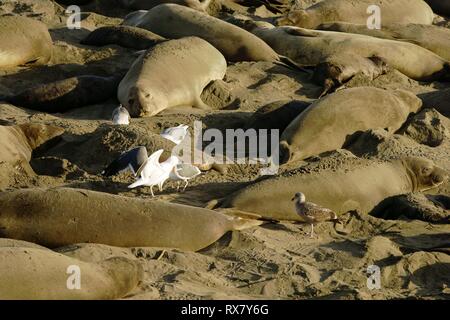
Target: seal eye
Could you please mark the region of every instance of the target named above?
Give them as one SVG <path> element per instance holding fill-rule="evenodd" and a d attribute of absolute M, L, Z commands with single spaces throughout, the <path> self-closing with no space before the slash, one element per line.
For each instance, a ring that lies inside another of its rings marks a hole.
<path fill-rule="evenodd" d="M 128 101 L 129 105 L 132 105 L 134 103 L 134 99 L 129 99 Z"/>

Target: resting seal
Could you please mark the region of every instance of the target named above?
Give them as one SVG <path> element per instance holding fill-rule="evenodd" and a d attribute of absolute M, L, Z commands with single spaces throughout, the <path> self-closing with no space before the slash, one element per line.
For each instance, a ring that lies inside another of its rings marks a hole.
<path fill-rule="evenodd" d="M 133 64 L 127 74 L 120 83 L 118 90 L 118 99 L 133 117 L 146 116 L 152 116 L 167 108 L 177 106 L 192 106 L 204 109 L 210 108 L 203 103 L 200 97 L 203 90 L 211 81 L 224 78 L 227 66 L 224 56 L 205 40 L 195 37 L 188 37 L 182 39 L 166 41 L 153 47 L 140 56 Z"/>
<path fill-rule="evenodd" d="M 346 23 L 329 23 L 327 24 L 323 24 L 318 27 L 320 30 L 344 32 L 346 33 L 361 34 L 386 39 L 409 42 L 418 45 L 435 53 L 446 60 L 450 61 L 450 30 L 447 28 L 431 25 L 415 24 L 401 24 L 397 23 L 393 24 L 384 24 L 381 30 L 373 29 L 374 30 L 368 29 L 366 25 L 362 25 Z"/>
<path fill-rule="evenodd" d="M 44 65 L 50 61 L 52 57 L 52 53 L 53 45 L 51 37 L 45 24 L 41 22 L 28 18 L 19 16 L 0 16 L 0 68 L 5 68 L 23 65 Z"/>
<path fill-rule="evenodd" d="M 296 27 L 275 27 L 267 23 L 256 22 L 250 27 L 250 31 L 265 41 L 277 52 L 288 57 L 300 65 L 315 66 L 326 61 L 328 57 L 344 54 L 358 55 L 363 58 L 372 57 L 377 57 L 381 59 L 389 66 L 396 69 L 412 79 L 423 81 L 445 80 L 450 78 L 450 69 L 449 62 L 432 52 L 417 45 L 407 42 L 376 38 L 364 35 L 350 34 L 339 32 L 310 30 Z"/>
<path fill-rule="evenodd" d="M 111 258 L 98 263 L 87 263 L 52 251 L 29 247 L 0 247 L 0 299 L 23 299 L 27 300 L 74 299 L 112 299 L 121 298 L 136 287 L 143 274 L 141 267 L 134 261 L 120 257 Z M 80 289 L 68 288 L 68 280 L 72 273 L 70 266 L 78 267 L 80 271 Z"/>
<path fill-rule="evenodd" d="M 4 100 L 18 106 L 49 113 L 62 113 L 71 109 L 102 102 L 112 97 L 116 94 L 118 85 L 123 75 L 118 76 L 106 77 L 91 75 L 82 75 L 61 80 L 54 82 L 39 85 L 33 88 L 27 89 L 16 95 L 4 98 Z"/>
<path fill-rule="evenodd" d="M 175 4 L 162 4 L 152 9 L 146 14 L 140 17 L 133 17 L 133 22 L 125 20 L 124 24 L 131 24 L 148 30 L 156 33 L 164 37 L 173 39 L 191 36 L 199 37 L 209 42 L 224 55 L 227 61 L 237 62 L 242 61 L 260 61 L 281 62 L 294 67 L 291 62 L 280 56 L 262 40 L 243 29 L 224 21 L 201 12 L 182 6 Z"/>
<path fill-rule="evenodd" d="M 65 131 L 59 127 L 40 124 L 21 124 L 23 125 L 7 126 L 0 126 L 0 162 L 6 162 L 14 165 L 19 164 L 23 167 L 31 170 L 28 163 L 31 159 L 32 151 L 46 142 L 60 135 Z"/>
<path fill-rule="evenodd" d="M 206 247 L 220 238 L 228 231 L 239 230 L 261 224 L 259 221 L 228 216 L 211 210 L 178 204 L 112 195 L 105 193 L 67 188 L 56 188 L 54 189 L 25 189 L 0 193 L 0 236 L 33 242 L 49 247 L 55 247 L 78 243 L 98 243 L 123 247 L 145 246 L 150 247 L 169 247 L 192 251 L 196 251 Z"/>
<path fill-rule="evenodd" d="M 140 28 L 129 26 L 108 26 L 99 28 L 90 33 L 86 38 L 81 41 L 81 44 L 99 46 L 103 46 L 113 44 L 128 48 L 132 48 L 138 50 L 142 50 L 147 49 L 165 40 L 166 39 L 147 30 Z"/>
<path fill-rule="evenodd" d="M 382 0 L 359 0 L 355 1 L 343 0 L 323 0 L 305 9 L 295 10 L 290 11 L 286 16 L 277 20 L 278 25 L 292 25 L 309 29 L 314 29 L 322 23 L 339 21 L 340 22 L 347 22 L 366 25 L 369 17 L 367 11 L 370 5 L 377 5 L 381 11 L 381 21 L 382 25 L 392 23 L 400 23 L 404 24 L 408 23 L 427 24 L 432 24 L 434 17 L 433 12 L 429 5 L 422 0 L 392 0 L 388 1 Z"/>
<path fill-rule="evenodd" d="M 282 162 L 303 159 L 328 151 L 339 149 L 345 144 L 348 137 L 357 132 L 378 128 L 387 128 L 390 132 L 394 132 L 400 128 L 410 114 L 418 111 L 422 105 L 422 101 L 413 94 L 403 90 L 387 90 L 371 87 L 358 87 L 338 91 L 321 99 L 317 100 L 291 122 L 281 135 L 280 140 L 280 154 Z"/>
<path fill-rule="evenodd" d="M 140 10 L 148 10 L 152 8 L 161 4 L 168 3 L 173 3 L 191 8 L 200 11 L 206 11 L 211 1 L 212 0 L 201 0 L 203 1 L 197 0 L 119 0 L 122 6 L 129 9 Z"/>
<path fill-rule="evenodd" d="M 342 214 L 351 210 L 358 210 L 363 213 L 368 213 L 379 203 L 386 198 L 396 195 L 412 192 L 420 192 L 441 185 L 449 176 L 444 170 L 439 168 L 431 161 L 426 159 L 412 157 L 386 162 L 353 158 L 348 158 L 343 161 L 329 159 L 276 176 L 255 183 L 236 192 L 225 199 L 223 206 L 259 214 L 264 217 L 280 220 L 300 220 L 291 201 L 292 195 L 300 190 L 312 202 L 332 210 L 338 214 Z"/>

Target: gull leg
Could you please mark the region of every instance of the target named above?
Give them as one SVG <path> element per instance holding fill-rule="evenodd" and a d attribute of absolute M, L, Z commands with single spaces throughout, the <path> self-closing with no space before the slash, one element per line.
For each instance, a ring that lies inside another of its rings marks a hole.
<path fill-rule="evenodd" d="M 182 190 L 183 193 L 188 185 L 188 180 L 185 181 L 186 183 L 183 189 Z"/>
<path fill-rule="evenodd" d="M 179 192 L 180 185 L 180 181 L 177 181 L 177 187 L 176 191 Z"/>
<path fill-rule="evenodd" d="M 154 185 L 150 186 L 151 192 L 152 197 L 156 197 L 155 196 L 153 192 L 153 188 L 152 190 L 153 186 Z"/>

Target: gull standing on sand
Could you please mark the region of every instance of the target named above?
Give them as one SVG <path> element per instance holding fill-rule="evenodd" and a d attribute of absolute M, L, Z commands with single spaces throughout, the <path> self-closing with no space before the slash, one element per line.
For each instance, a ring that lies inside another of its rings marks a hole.
<path fill-rule="evenodd" d="M 183 163 L 180 164 L 176 165 L 170 173 L 170 177 L 169 175 L 170 180 L 177 181 L 177 193 L 178 191 L 180 186 L 180 182 L 184 180 L 185 184 L 182 190 L 183 193 L 188 185 L 188 181 L 201 174 L 201 172 L 199 168 L 191 164 Z"/>
<path fill-rule="evenodd" d="M 162 131 L 160 135 L 166 139 L 167 139 L 173 142 L 177 145 L 181 143 L 183 141 L 187 134 L 189 126 L 181 124 L 179 125 L 180 126 L 167 128 Z"/>
<path fill-rule="evenodd" d="M 118 105 L 120 106 L 113 110 L 112 117 L 112 121 L 114 125 L 128 125 L 129 123 L 130 115 L 127 109 L 121 105 Z"/>
<path fill-rule="evenodd" d="M 159 159 L 164 150 L 160 149 L 152 154 L 147 160 L 140 168 L 137 173 L 140 177 L 137 181 L 127 187 L 129 188 L 133 188 L 144 185 L 146 186 L 150 186 L 151 193 L 154 198 L 153 186 L 157 185 L 162 192 L 162 187 L 164 183 L 169 177 L 170 173 L 173 169 L 179 162 L 179 159 L 175 156 L 171 156 L 165 161 L 160 164 Z"/>
<path fill-rule="evenodd" d="M 148 159 L 147 149 L 143 146 L 139 146 L 132 149 L 128 151 L 124 152 L 116 159 L 112 162 L 108 166 L 102 173 L 102 175 L 107 176 L 111 176 L 116 174 L 120 172 L 129 170 L 136 176 L 139 170 Z"/>
<path fill-rule="evenodd" d="M 336 213 L 331 210 L 310 202 L 306 202 L 306 198 L 304 194 L 298 191 L 291 200 L 295 202 L 295 206 L 297 214 L 306 222 L 311 225 L 311 232 L 310 237 L 313 237 L 314 233 L 314 224 L 317 223 L 329 221 L 332 221 L 336 223 L 340 223 L 336 214 Z"/>

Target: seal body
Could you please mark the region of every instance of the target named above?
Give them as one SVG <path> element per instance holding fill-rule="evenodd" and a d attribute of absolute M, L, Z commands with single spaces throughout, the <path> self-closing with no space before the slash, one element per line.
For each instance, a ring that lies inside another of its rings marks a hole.
<path fill-rule="evenodd" d="M 52 56 L 53 45 L 51 37 L 45 24 L 30 18 L 18 16 L 0 16 L 0 68 L 8 68 L 27 64 L 30 65 L 45 65 L 51 60 Z"/>
<path fill-rule="evenodd" d="M 135 20 L 135 26 L 149 30 L 164 37 L 173 39 L 191 36 L 199 37 L 209 42 L 221 52 L 228 61 L 279 61 L 279 55 L 263 41 L 247 31 L 229 23 L 196 10 L 175 4 L 162 4 L 152 9 L 146 14 Z M 128 24 L 127 19 L 123 24 Z"/>
<path fill-rule="evenodd" d="M 118 85 L 122 76 L 105 77 L 90 75 L 83 75 L 62 80 L 46 84 L 43 84 L 33 88 L 27 89 L 20 93 L 14 96 L 6 97 L 5 100 L 15 105 L 35 110 L 52 113 L 61 113 L 71 109 L 102 102 L 112 97 L 116 94 Z"/>
<path fill-rule="evenodd" d="M 373 29 L 368 29 L 366 25 L 353 24 L 347 23 L 329 23 L 318 26 L 320 30 L 334 31 L 357 34 L 361 34 L 386 39 L 409 42 L 420 46 L 433 52 L 449 62 L 450 60 L 450 30 L 447 28 L 431 25 L 415 24 L 401 24 L 397 23 L 389 24 L 384 24 L 381 30 Z"/>
<path fill-rule="evenodd" d="M 389 1 L 379 0 L 360 0 L 356 1 L 340 0 L 323 0 L 311 6 L 304 10 L 292 10 L 284 17 L 277 20 L 279 25 L 292 25 L 310 29 L 314 29 L 322 23 L 331 22 L 347 22 L 366 25 L 370 14 L 368 10 L 370 6 L 376 6 L 380 9 L 382 25 L 392 23 L 403 23 L 432 24 L 434 16 L 432 10 L 428 4 L 422 0 L 393 0 Z"/>
<path fill-rule="evenodd" d="M 0 299 L 48 300 L 53 299 L 114 299 L 121 298 L 137 286 L 143 274 L 141 267 L 134 261 L 120 257 L 111 258 L 98 263 L 88 263 L 47 250 L 29 246 L 25 247 L 0 247 Z M 77 285 L 75 280 L 71 281 L 70 276 L 79 270 L 80 280 L 79 287 L 70 287 Z"/>
<path fill-rule="evenodd" d="M 31 159 L 32 151 L 44 143 L 60 135 L 64 132 L 64 129 L 54 126 L 50 126 L 39 124 L 21 124 L 23 125 L 9 126 L 0 126 L 0 162 L 6 162 L 15 165 L 18 163 L 26 166 Z"/>
<path fill-rule="evenodd" d="M 103 46 L 113 44 L 128 48 L 131 48 L 139 50 L 147 49 L 165 40 L 164 38 L 147 30 L 140 28 L 129 26 L 108 26 L 99 28 L 90 33 L 81 43 L 87 45 Z"/>
<path fill-rule="evenodd" d="M 301 65 L 313 66 L 325 62 L 327 58 L 341 54 L 351 54 L 366 58 L 375 56 L 382 59 L 389 66 L 396 69 L 412 79 L 423 81 L 445 80 L 450 78 L 450 71 L 449 62 L 432 52 L 412 43 L 377 38 L 363 35 L 329 31 L 319 31 L 293 27 L 275 27 L 265 24 L 252 29 L 253 33 L 265 41 L 277 52 L 290 58 Z"/>
<path fill-rule="evenodd" d="M 226 72 L 226 61 L 222 54 L 206 41 L 195 37 L 188 37 L 181 39 L 168 41 L 157 45 L 147 51 L 135 61 L 126 75 L 120 83 L 118 90 L 118 99 L 129 112 L 132 117 L 147 116 L 152 116 L 169 107 L 182 106 L 191 106 L 201 108 L 208 108 L 202 101 L 200 97 L 202 91 L 211 81 L 223 78 Z"/>
<path fill-rule="evenodd" d="M 363 213 L 368 213 L 380 202 L 388 197 L 409 192 L 429 189 L 439 185 L 449 177 L 444 170 L 437 167 L 429 160 L 418 158 L 408 158 L 386 162 L 353 158 L 349 158 L 344 161 L 339 161 L 326 159 L 317 164 L 313 164 L 276 176 L 257 182 L 236 192 L 225 199 L 223 206 L 259 214 L 264 217 L 280 220 L 299 220 L 295 207 L 291 201 L 292 195 L 300 190 L 312 202 L 340 214 L 353 210 L 358 210 Z"/>
<path fill-rule="evenodd" d="M 10 238 L 29 241 L 49 247 L 55 247 L 78 243 L 98 243 L 124 247 L 142 246 L 147 247 L 168 247 L 194 251 L 204 248 L 216 241 L 228 231 L 237 230 L 252 226 L 259 225 L 259 221 L 231 217 L 211 210 L 195 207 L 158 201 L 150 201 L 142 199 L 125 197 L 91 191 L 66 188 L 56 188 L 54 189 L 24 189 L 0 194 L 0 236 Z"/>
<path fill-rule="evenodd" d="M 391 91 L 370 87 L 358 87 L 338 91 L 321 99 L 317 100 L 291 122 L 281 135 L 280 140 L 281 156 L 284 162 L 302 159 L 325 152 L 341 148 L 345 143 L 347 138 L 358 131 L 364 131 L 377 128 L 386 128 L 391 132 L 398 130 L 405 121 L 410 113 L 418 111 L 422 105 L 422 101 L 413 94 L 403 90 L 395 90 Z"/>
<path fill-rule="evenodd" d="M 152 8 L 161 4 L 168 3 L 173 3 L 191 8 L 200 11 L 205 11 L 208 7 L 211 1 L 212 0 L 201 0 L 203 1 L 197 0 L 120 0 L 121 4 L 125 7 L 130 9 L 139 10 L 148 10 Z"/>

